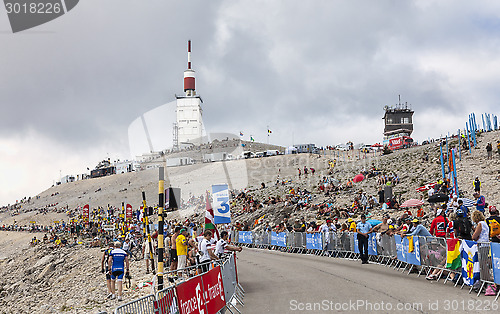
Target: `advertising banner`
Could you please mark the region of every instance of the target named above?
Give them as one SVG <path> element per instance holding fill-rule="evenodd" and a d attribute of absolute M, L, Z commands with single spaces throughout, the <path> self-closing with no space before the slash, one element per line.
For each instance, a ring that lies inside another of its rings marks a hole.
<path fill-rule="evenodd" d="M 203 289 L 204 293 L 205 301 L 205 305 L 208 313 L 216 313 L 220 311 L 226 304 L 222 277 L 221 270 L 220 266 L 217 266 L 202 276 Z"/>
<path fill-rule="evenodd" d="M 128 204 L 126 206 L 126 219 L 131 219 L 133 218 L 133 214 L 132 205 Z"/>
<path fill-rule="evenodd" d="M 203 290 L 203 286 L 201 276 L 197 276 L 176 286 L 176 292 L 179 304 L 180 314 L 206 314 L 205 300 Z"/>
<path fill-rule="evenodd" d="M 374 233 L 370 233 L 369 235 L 368 244 L 368 254 L 371 255 L 377 255 L 377 243 L 376 236 Z"/>
<path fill-rule="evenodd" d="M 271 245 L 279 245 L 277 244 L 278 242 L 278 237 L 277 233 L 273 231 L 272 233 L 271 231 Z"/>
<path fill-rule="evenodd" d="M 244 231 L 239 231 L 238 233 L 239 239 L 239 243 L 252 244 L 252 232 Z"/>
<path fill-rule="evenodd" d="M 413 265 L 421 265 L 420 250 L 419 240 L 417 236 L 412 236 L 414 237 L 405 237 L 404 240 L 404 248 L 405 252 L 406 262 Z"/>
<path fill-rule="evenodd" d="M 86 204 L 83 208 L 83 218 L 88 221 L 90 216 L 89 215 L 89 204 Z"/>
<path fill-rule="evenodd" d="M 322 248 L 322 240 L 321 233 L 313 233 L 311 234 L 306 234 L 306 248 L 309 249 L 314 249 L 321 250 Z"/>
<path fill-rule="evenodd" d="M 397 258 L 399 261 L 406 262 L 406 259 L 403 247 L 403 241 L 400 235 L 394 235 L 395 240 L 396 244 L 396 248 Z"/>
<path fill-rule="evenodd" d="M 277 234 L 277 245 L 281 247 L 286 247 L 286 242 L 287 234 L 285 232 L 281 232 Z"/>

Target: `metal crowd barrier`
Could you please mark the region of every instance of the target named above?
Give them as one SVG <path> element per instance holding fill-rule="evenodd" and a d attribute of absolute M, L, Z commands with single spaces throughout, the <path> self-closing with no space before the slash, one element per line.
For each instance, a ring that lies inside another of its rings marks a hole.
<path fill-rule="evenodd" d="M 131 314 L 135 313 L 148 314 L 155 314 L 155 310 L 154 303 L 156 301 L 155 296 L 151 294 L 133 301 L 127 303 L 116 308 L 114 312 L 116 314 Z"/>
<path fill-rule="evenodd" d="M 154 305 L 158 310 L 158 314 L 179 314 L 180 312 L 177 303 L 177 298 L 175 292 L 175 286 L 171 286 L 156 293 L 156 300 L 154 301 Z"/>
<path fill-rule="evenodd" d="M 417 272 L 419 277 L 423 272 L 427 276 L 432 272 L 439 273 L 437 281 L 444 277 L 444 284 L 453 278 L 456 287 L 461 277 L 461 269 L 453 270 L 447 268 L 447 255 L 448 251 L 446 239 L 441 237 L 429 237 L 417 236 L 413 237 L 412 244 L 419 249 L 413 252 L 412 258 L 398 256 L 398 250 L 402 250 L 403 246 L 408 246 L 408 239 L 403 243 L 397 243 L 396 237 L 378 233 L 376 237 L 376 255 L 368 255 L 373 262 L 405 271 L 409 268 L 408 275 L 413 271 Z M 321 234 L 321 249 L 307 247 L 307 234 L 299 232 L 286 232 L 286 248 L 271 244 L 271 233 L 265 232 L 255 232 L 253 238 L 253 242 L 250 246 L 279 250 L 294 253 L 305 253 L 333 257 L 339 257 L 349 259 L 356 259 L 360 257 L 355 248 L 357 240 L 354 232 L 330 232 Z M 480 267 L 480 286 L 478 296 L 486 284 L 494 284 L 493 269 L 490 242 L 486 243 L 478 243 L 478 255 Z M 470 292 L 474 289 L 471 285 Z"/>

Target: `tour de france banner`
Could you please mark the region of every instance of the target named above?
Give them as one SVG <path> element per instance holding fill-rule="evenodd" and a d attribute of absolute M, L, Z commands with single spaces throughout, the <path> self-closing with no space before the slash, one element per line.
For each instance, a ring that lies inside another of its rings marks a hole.
<path fill-rule="evenodd" d="M 394 235 L 395 240 L 396 244 L 396 251 L 398 260 L 404 262 L 414 265 L 421 265 L 420 246 L 418 237 L 412 237 L 414 236 L 406 237 L 402 238 L 402 237 L 398 235 Z"/>
<path fill-rule="evenodd" d="M 462 270 L 462 274 L 463 280 L 465 284 L 471 286 L 480 279 L 480 268 L 478 256 L 478 249 L 476 241 L 462 240 L 461 243 L 461 250 Z"/>
<path fill-rule="evenodd" d="M 495 283 L 500 284 L 500 243 L 491 242 L 490 244 L 491 246 L 492 264 L 494 280 Z"/>
<path fill-rule="evenodd" d="M 421 265 L 420 252 L 420 246 L 418 237 L 414 236 L 404 237 L 404 244 L 403 242 L 406 259 L 406 262 L 413 265 Z"/>
<path fill-rule="evenodd" d="M 371 255 L 377 255 L 376 239 L 376 235 L 374 233 L 370 233 L 369 235 L 368 242 L 368 254 Z M 357 236 L 357 234 L 355 234 L 354 237 L 354 252 L 356 253 L 360 253 L 359 248 L 359 244 Z"/>
<path fill-rule="evenodd" d="M 277 232 L 272 232 L 271 235 L 271 245 L 279 246 L 282 247 L 286 247 L 286 234 L 285 232 L 275 233 Z"/>
<path fill-rule="evenodd" d="M 218 185 L 212 185 L 213 204 L 214 218 L 214 224 L 224 224 L 231 223 L 231 216 L 229 203 L 229 199 L 228 184 L 220 184 Z"/>
<path fill-rule="evenodd" d="M 322 248 L 322 237 L 321 233 L 313 233 L 311 234 L 306 234 L 306 248 L 309 249 L 314 249 L 321 250 Z"/>
<path fill-rule="evenodd" d="M 252 244 L 253 240 L 252 232 L 244 231 L 239 231 L 238 235 L 238 239 L 239 243 Z"/>
<path fill-rule="evenodd" d="M 394 235 L 396 246 L 397 258 L 399 261 L 406 262 L 406 259 L 403 248 L 403 241 L 400 235 Z"/>

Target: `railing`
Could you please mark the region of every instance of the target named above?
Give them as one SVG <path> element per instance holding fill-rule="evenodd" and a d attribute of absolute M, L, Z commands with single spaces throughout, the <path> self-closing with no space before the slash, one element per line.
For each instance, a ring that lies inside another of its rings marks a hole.
<path fill-rule="evenodd" d="M 444 284 L 452 280 L 456 286 L 462 281 L 462 289 L 470 277 L 475 284 L 470 286 L 469 294 L 476 288 L 479 296 L 487 284 L 500 284 L 500 243 L 478 243 L 471 241 L 467 241 L 477 252 L 477 257 L 474 261 L 479 263 L 479 279 L 475 280 L 473 275 L 469 273 L 465 279 L 461 267 L 451 269 L 447 267 L 448 246 L 447 239 L 438 237 L 425 237 L 419 236 L 409 237 L 396 235 L 390 236 L 383 234 L 370 234 L 368 252 L 370 261 L 403 271 L 417 272 L 419 276 L 423 274 L 427 276 L 436 273 L 437 281 L 444 279 Z M 308 233 L 292 232 L 281 233 L 269 232 L 255 232 L 233 231 L 231 237 L 234 243 L 251 247 L 272 249 L 294 253 L 306 253 L 310 254 L 351 259 L 358 258 L 359 254 L 357 237 L 355 233 L 349 232 Z M 500 290 L 496 295 L 495 302 L 500 294 Z"/>
<path fill-rule="evenodd" d="M 172 278 L 171 275 L 175 275 L 179 272 L 183 275 L 173 282 L 171 286 L 152 294 L 127 303 L 116 308 L 114 314 L 130 314 L 134 313 L 147 314 L 182 314 L 191 312 L 193 306 L 207 310 L 203 312 L 210 314 L 215 313 L 225 309 L 231 313 L 237 312 L 240 313 L 239 309 L 234 305 L 237 303 L 243 306 L 244 289 L 239 285 L 237 278 L 236 261 L 236 256 L 233 252 L 232 254 L 227 254 L 222 258 L 209 264 L 209 270 L 203 272 L 199 265 L 186 268 L 165 273 L 165 278 Z M 196 305 L 193 304 L 193 300 L 196 300 Z"/>

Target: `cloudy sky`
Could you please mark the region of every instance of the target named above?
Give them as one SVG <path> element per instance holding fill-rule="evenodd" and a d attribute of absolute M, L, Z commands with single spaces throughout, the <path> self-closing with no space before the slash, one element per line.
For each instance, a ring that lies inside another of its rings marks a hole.
<path fill-rule="evenodd" d="M 224 132 L 252 134 L 256 140 L 265 142 L 267 126 L 272 130 L 271 142 L 283 145 L 312 142 L 320 146 L 349 141 L 369 143 L 382 141 L 383 106 L 398 103 L 398 94 L 414 108 L 415 140 L 420 141 L 463 128 L 469 112 L 498 114 L 500 75 L 500 1 L 352 1 L 188 1 L 84 0 L 64 16 L 33 29 L 13 34 L 4 8 L 0 9 L 0 186 L 0 204 L 10 203 L 25 196 L 35 195 L 53 184 L 62 175 L 83 172 L 105 158 L 130 158 L 127 130 L 132 121 L 142 114 L 175 99 L 173 95 L 182 93 L 182 79 L 186 64 L 186 41 L 193 40 L 192 62 L 197 76 L 197 92 L 204 98 L 204 121 L 207 132 Z M 164 131 L 171 134 L 170 124 Z"/>

